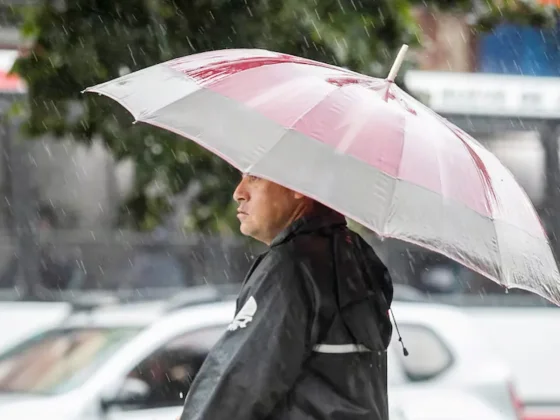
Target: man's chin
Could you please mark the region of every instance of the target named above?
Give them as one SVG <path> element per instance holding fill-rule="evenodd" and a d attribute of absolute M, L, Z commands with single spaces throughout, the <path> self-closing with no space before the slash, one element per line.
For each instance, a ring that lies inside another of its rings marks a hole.
<path fill-rule="evenodd" d="M 241 233 L 246 236 L 252 236 L 251 234 L 251 230 L 245 223 L 241 222 L 239 228 Z"/>
<path fill-rule="evenodd" d="M 247 224 L 242 222 L 240 225 L 240 232 L 245 236 L 250 237 L 259 241 L 261 241 L 258 236 L 258 232 L 254 229 L 253 229 Z"/>

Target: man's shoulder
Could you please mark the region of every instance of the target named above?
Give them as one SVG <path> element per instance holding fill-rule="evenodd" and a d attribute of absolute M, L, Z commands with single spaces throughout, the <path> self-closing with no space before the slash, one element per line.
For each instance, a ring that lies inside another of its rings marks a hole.
<path fill-rule="evenodd" d="M 277 270 L 283 274 L 304 283 L 309 287 L 316 289 L 312 284 L 319 282 L 327 284 L 328 278 L 333 276 L 334 271 L 332 253 L 332 244 L 328 237 L 324 237 L 319 235 L 299 235 L 283 243 L 270 249 L 269 256 L 270 258 L 268 266 L 270 269 Z"/>
<path fill-rule="evenodd" d="M 299 262 L 301 259 L 301 253 L 291 244 L 287 243 L 271 248 L 267 253 L 267 254 L 259 265 L 258 271 L 262 272 L 266 272 L 270 274 L 278 274 L 282 273 L 287 274 L 296 274 L 298 271 Z"/>
<path fill-rule="evenodd" d="M 240 296 L 244 300 L 250 295 L 259 300 L 272 298 L 288 302 L 303 301 L 311 307 L 314 301 L 313 292 L 314 288 L 309 282 L 313 280 L 303 268 L 301 259 L 296 254 L 291 246 L 278 246 L 270 249 L 266 254 L 252 273 L 242 289 Z"/>

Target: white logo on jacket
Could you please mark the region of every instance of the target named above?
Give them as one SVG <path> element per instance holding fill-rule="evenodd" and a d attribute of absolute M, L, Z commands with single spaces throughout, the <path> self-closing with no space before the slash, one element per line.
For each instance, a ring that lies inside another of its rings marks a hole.
<path fill-rule="evenodd" d="M 251 296 L 237 314 L 227 329 L 229 331 L 234 331 L 240 328 L 246 328 L 247 324 L 252 321 L 257 309 L 257 303 L 255 299 Z"/>

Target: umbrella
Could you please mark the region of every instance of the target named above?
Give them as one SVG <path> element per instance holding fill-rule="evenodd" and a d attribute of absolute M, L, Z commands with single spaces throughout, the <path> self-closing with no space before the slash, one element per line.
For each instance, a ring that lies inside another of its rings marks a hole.
<path fill-rule="evenodd" d="M 388 77 L 384 79 L 374 78 L 335 66 L 290 55 L 260 49 L 232 49 L 204 52 L 164 62 L 86 89 L 110 97 L 126 108 L 138 121 L 160 127 L 195 141 L 243 172 L 271 180 L 315 199 L 369 228 L 382 237 L 402 240 L 442 254 L 509 288 L 516 287 L 532 291 L 560 305 L 560 278 L 557 265 L 541 223 L 527 195 L 497 158 L 464 131 L 453 125 L 400 89 L 393 81 L 407 49 L 403 46 Z"/>

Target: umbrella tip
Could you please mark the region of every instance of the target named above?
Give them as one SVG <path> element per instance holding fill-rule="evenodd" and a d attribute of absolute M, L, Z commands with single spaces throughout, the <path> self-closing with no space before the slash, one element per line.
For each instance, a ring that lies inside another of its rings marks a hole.
<path fill-rule="evenodd" d="M 407 44 L 403 44 L 391 68 L 387 78 L 386 80 L 393 83 L 399 70 L 404 60 L 404 58 L 408 49 L 408 45 Z"/>

